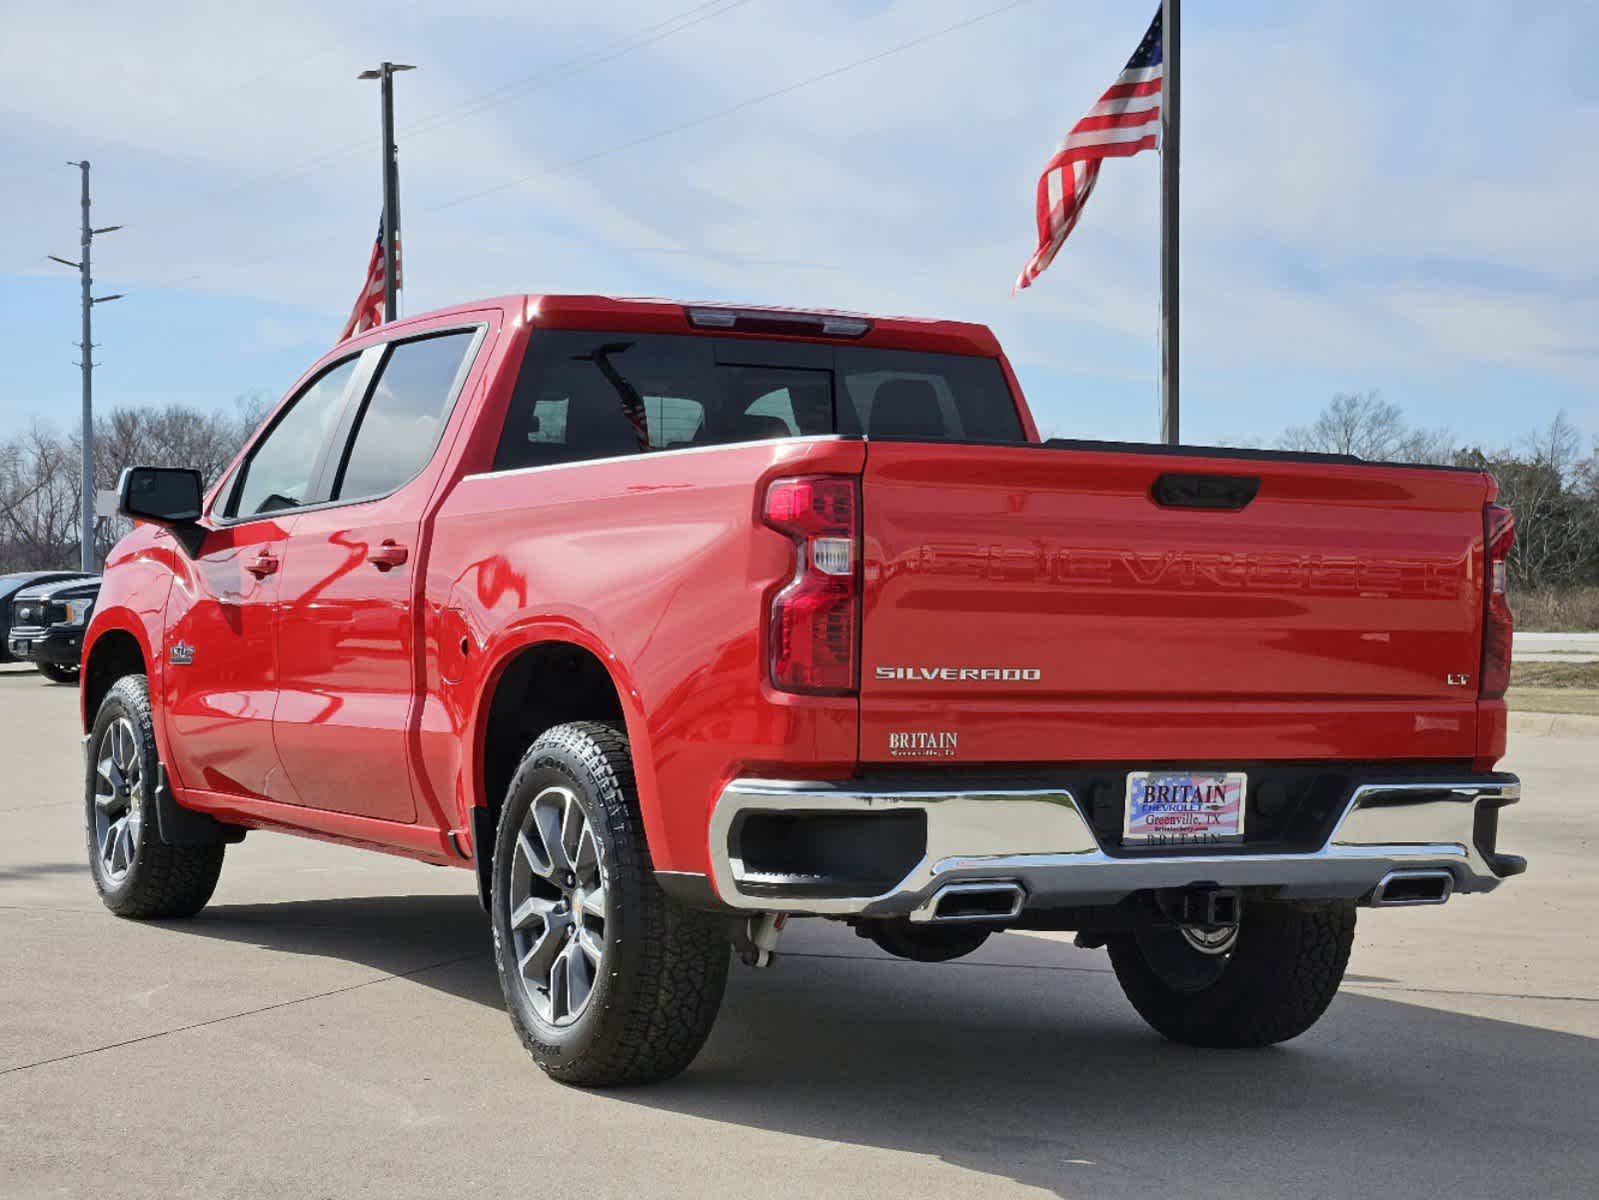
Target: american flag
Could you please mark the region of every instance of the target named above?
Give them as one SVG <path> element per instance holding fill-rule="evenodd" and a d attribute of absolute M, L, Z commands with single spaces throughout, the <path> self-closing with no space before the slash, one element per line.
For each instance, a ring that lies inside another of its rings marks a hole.
<path fill-rule="evenodd" d="M 385 268 L 383 250 L 383 221 L 380 215 L 377 238 L 370 256 L 364 285 L 338 340 L 342 341 L 383 323 L 384 317 Z M 395 255 L 396 261 L 396 291 L 399 287 L 402 275 L 399 243 L 396 239 Z"/>
<path fill-rule="evenodd" d="M 1016 280 L 1015 291 L 1029 286 L 1048 267 L 1075 226 L 1094 187 L 1103 158 L 1129 156 L 1157 146 L 1160 127 L 1163 73 L 1162 14 L 1158 10 L 1144 37 L 1115 82 L 1081 120 L 1074 125 L 1038 180 L 1036 200 L 1039 245 Z"/>

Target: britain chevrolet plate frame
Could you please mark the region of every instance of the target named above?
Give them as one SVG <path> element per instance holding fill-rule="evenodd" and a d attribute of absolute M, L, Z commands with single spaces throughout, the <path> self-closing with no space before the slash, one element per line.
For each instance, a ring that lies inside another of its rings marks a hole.
<path fill-rule="evenodd" d="M 1122 844 L 1143 847 L 1228 844 L 1243 841 L 1247 785 L 1245 772 L 1165 772 L 1139 771 L 1127 775 Z"/>

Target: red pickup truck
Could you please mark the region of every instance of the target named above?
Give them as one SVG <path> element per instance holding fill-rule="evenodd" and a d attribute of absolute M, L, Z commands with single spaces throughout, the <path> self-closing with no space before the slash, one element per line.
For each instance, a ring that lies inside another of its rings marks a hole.
<path fill-rule="evenodd" d="M 1493 770 L 1504 749 L 1511 622 L 1503 583 L 1513 524 L 1485 473 L 1274 452 L 1041 440 L 991 331 L 965 323 L 543 294 L 493 300 L 394 322 L 334 348 L 309 370 L 208 493 L 194 471 L 138 467 L 123 474 L 118 506 L 137 526 L 112 552 L 84 647 L 81 691 L 90 869 L 103 900 L 119 916 L 193 915 L 211 896 L 227 845 L 251 830 L 285 831 L 475 870 L 514 1028 L 553 1078 L 591 1086 L 664 1079 L 687 1067 L 710 1032 L 733 954 L 764 965 L 790 915 L 841 920 L 892 953 L 925 962 L 956 958 L 1005 929 L 1077 930 L 1079 945 L 1105 946 L 1131 1003 L 1162 1035 L 1195 1045 L 1258 1046 L 1294 1037 L 1315 1023 L 1341 983 L 1358 906 L 1423 905 L 1493 888 L 1526 862 L 1497 848 L 1498 813 L 1520 795 L 1516 778 Z"/>

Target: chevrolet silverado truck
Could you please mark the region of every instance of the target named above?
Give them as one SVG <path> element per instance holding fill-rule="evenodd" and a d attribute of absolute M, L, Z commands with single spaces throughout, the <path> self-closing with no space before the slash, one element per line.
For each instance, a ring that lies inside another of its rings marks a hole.
<path fill-rule="evenodd" d="M 1185 1044 L 1247 1048 L 1294 1038 L 1318 1020 L 1342 981 L 1358 908 L 1427 905 L 1494 888 L 1526 863 L 1498 848 L 1499 813 L 1520 797 L 1517 778 L 1501 772 L 1512 622 L 1504 587 L 1513 523 L 1484 472 L 1289 453 L 1042 439 L 992 332 L 966 323 L 566 295 L 507 297 L 401 320 L 337 345 L 304 375 L 213 487 L 183 469 L 131 468 L 119 482 L 119 511 L 137 524 L 111 554 L 84 647 L 81 689 L 88 861 L 105 905 L 124 918 L 194 915 L 212 895 L 227 847 L 253 829 L 288 832 L 475 871 L 513 1028 L 545 1072 L 572 1085 L 664 1080 L 687 1067 L 709 1035 L 733 957 L 764 965 L 790 917 L 840 920 L 890 953 L 921 962 L 954 959 L 1000 930 L 1076 930 L 1079 945 L 1106 948 L 1127 998 L 1156 1031 Z"/>

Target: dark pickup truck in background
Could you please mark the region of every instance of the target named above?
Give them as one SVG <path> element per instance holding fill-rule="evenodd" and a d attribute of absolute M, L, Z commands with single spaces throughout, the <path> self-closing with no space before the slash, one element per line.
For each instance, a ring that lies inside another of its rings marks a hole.
<path fill-rule="evenodd" d="M 44 676 L 59 684 L 77 682 L 84 635 L 101 584 L 98 577 L 65 572 L 44 574 L 43 578 L 32 579 L 6 602 L 5 648 L 11 660 L 32 662 Z"/>

